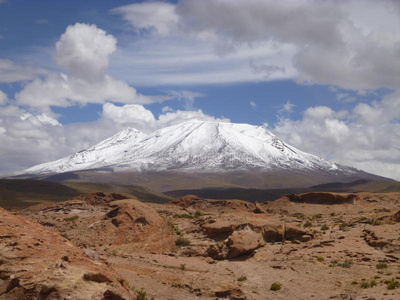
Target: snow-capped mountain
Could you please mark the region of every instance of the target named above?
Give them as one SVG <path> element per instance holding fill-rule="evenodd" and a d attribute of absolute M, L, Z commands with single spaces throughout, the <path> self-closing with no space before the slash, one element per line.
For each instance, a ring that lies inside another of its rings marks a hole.
<path fill-rule="evenodd" d="M 148 135 L 131 128 L 124 130 L 94 146 L 65 158 L 55 161 L 38 165 L 24 171 L 25 174 L 37 174 L 60 173 L 82 170 L 107 168 L 117 172 L 136 171 L 134 172 L 176 170 L 186 172 L 220 172 L 236 170 L 249 170 L 254 169 L 262 171 L 278 170 L 319 171 L 332 173 L 339 172 L 355 172 L 355 169 L 344 167 L 299 150 L 287 144 L 278 138 L 264 127 L 245 124 L 193 121 L 190 121 L 158 130 Z"/>

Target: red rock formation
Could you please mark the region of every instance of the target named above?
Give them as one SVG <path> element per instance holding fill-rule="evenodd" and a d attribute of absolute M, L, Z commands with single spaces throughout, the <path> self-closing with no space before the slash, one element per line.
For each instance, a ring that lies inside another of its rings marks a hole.
<path fill-rule="evenodd" d="M 0 299 L 4 300 L 37 299 L 120 299 L 132 299 L 132 295 L 123 283 L 123 279 L 112 269 L 101 261 L 93 261 L 83 254 L 81 250 L 61 236 L 59 232 L 45 227 L 33 221 L 0 208 Z"/>

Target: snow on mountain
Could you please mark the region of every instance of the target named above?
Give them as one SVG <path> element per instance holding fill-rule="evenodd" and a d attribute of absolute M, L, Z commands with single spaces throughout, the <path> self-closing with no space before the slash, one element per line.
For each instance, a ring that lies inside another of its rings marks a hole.
<path fill-rule="evenodd" d="M 214 172 L 253 169 L 265 170 L 280 169 L 304 171 L 316 171 L 333 172 L 340 171 L 343 167 L 301 151 L 287 144 L 263 127 L 243 124 L 208 122 L 194 120 L 158 130 L 148 135 L 131 128 L 126 129 L 88 149 L 56 161 L 35 166 L 24 171 L 25 174 L 38 174 L 55 173 L 108 167 L 116 171 L 152 171 L 175 170 L 190 172 Z M 348 173 L 350 168 L 344 167 Z"/>
<path fill-rule="evenodd" d="M 23 171 L 23 173 L 37 174 L 56 173 L 61 173 L 71 171 L 97 168 L 106 166 L 113 163 L 113 159 L 124 155 L 142 139 L 147 135 L 134 128 L 128 128 L 111 137 L 85 150 L 79 152 L 67 157 L 51 162 L 38 165 Z"/>

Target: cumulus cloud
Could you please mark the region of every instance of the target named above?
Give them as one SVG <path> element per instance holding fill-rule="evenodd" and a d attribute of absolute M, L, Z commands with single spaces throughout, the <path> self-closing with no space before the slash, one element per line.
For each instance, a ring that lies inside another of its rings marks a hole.
<path fill-rule="evenodd" d="M 139 122 L 150 123 L 154 123 L 156 120 L 152 112 L 148 110 L 141 105 L 133 104 L 129 104 L 122 106 L 117 106 L 111 103 L 105 103 L 103 107 L 102 117 L 106 119 L 111 120 L 117 123 L 134 123 Z"/>
<path fill-rule="evenodd" d="M 161 128 L 177 124 L 194 119 L 209 121 L 213 121 L 230 122 L 230 120 L 226 118 L 216 118 L 205 114 L 201 109 L 190 111 L 174 110 L 169 107 L 164 107 L 162 110 L 163 114 L 160 114 L 157 119 L 150 110 L 148 110 L 141 105 L 137 105 L 127 104 L 123 106 L 117 106 L 111 103 L 105 103 L 103 107 L 102 119 L 108 120 L 125 125 L 126 126 L 134 127 L 144 132 L 148 133 Z"/>
<path fill-rule="evenodd" d="M 94 25 L 83 24 L 77 23 L 77 24 L 69 26 L 56 44 L 55 60 L 58 65 L 67 71 L 67 74 L 55 72 L 52 72 L 43 79 L 37 78 L 26 85 L 24 89 L 15 96 L 18 104 L 47 110 L 52 106 L 66 107 L 78 104 L 83 105 L 89 103 L 103 103 L 107 101 L 112 101 L 124 103 L 149 103 L 166 100 L 161 97 L 150 97 L 138 94 L 134 88 L 130 86 L 125 82 L 114 78 L 106 74 L 109 63 L 109 55 L 116 50 L 116 39 L 111 35 L 106 34 L 103 30 L 98 28 Z"/>
<path fill-rule="evenodd" d="M 257 108 L 257 104 L 253 101 L 249 101 L 251 102 L 249 103 L 252 109 L 256 109 Z"/>
<path fill-rule="evenodd" d="M 109 55 L 115 51 L 117 40 L 111 35 L 93 25 L 83 24 L 78 23 L 72 26 L 68 26 L 65 32 L 56 44 L 56 49 L 55 60 L 58 65 L 66 70 L 70 76 L 73 76 L 88 81 L 97 81 L 102 79 L 108 69 L 109 61 Z"/>
<path fill-rule="evenodd" d="M 400 93 L 398 92 L 384 97 L 383 101 L 378 101 L 371 104 L 361 103 L 355 105 L 351 111 L 335 111 L 328 107 L 324 106 L 310 107 L 304 111 L 302 119 L 295 121 L 284 117 L 276 124 L 273 130 L 277 135 L 286 141 L 303 150 L 340 163 L 356 167 L 379 175 L 400 179 L 400 126 L 399 122 L 400 110 Z"/>

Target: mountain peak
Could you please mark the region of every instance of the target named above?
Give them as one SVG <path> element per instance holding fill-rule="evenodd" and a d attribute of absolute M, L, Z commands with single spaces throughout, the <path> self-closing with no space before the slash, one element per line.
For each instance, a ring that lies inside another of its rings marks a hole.
<path fill-rule="evenodd" d="M 310 170 L 322 170 L 328 172 L 334 172 L 339 169 L 337 165 L 310 154 L 305 153 L 285 143 L 264 127 L 246 124 L 230 123 L 211 121 L 192 120 L 161 129 L 147 135 L 134 128 L 127 128 L 94 146 L 65 158 L 33 167 L 23 172 L 37 174 L 56 173 L 89 169 L 111 168 L 115 171 L 151 171 L 178 170 L 188 172 L 218 172 L 255 169 L 262 171 L 268 171 L 278 169 L 305 171 Z"/>

